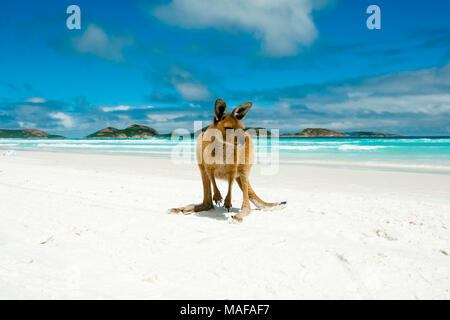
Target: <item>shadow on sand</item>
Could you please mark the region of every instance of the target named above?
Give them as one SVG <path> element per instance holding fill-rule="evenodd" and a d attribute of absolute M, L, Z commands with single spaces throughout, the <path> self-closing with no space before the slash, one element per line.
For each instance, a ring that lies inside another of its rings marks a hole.
<path fill-rule="evenodd" d="M 194 213 L 195 216 L 209 218 L 222 221 L 227 221 L 228 219 L 228 215 L 234 215 L 238 213 L 240 209 L 236 208 L 231 208 L 231 212 L 227 212 L 225 208 L 223 207 L 216 207 L 215 205 L 214 209 L 207 211 L 203 211 Z"/>

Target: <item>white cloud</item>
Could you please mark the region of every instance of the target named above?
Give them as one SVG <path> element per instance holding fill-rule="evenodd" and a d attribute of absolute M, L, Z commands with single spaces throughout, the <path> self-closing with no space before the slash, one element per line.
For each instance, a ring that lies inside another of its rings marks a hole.
<path fill-rule="evenodd" d="M 325 100 L 318 96 L 313 94 L 304 99 L 297 100 L 315 111 L 342 113 L 354 111 L 364 112 L 387 113 L 421 113 L 433 116 L 450 113 L 450 94 L 448 90 L 450 85 L 450 63 L 442 67 L 437 67 L 414 71 L 405 71 L 386 74 L 381 76 L 369 77 L 360 83 L 340 85 L 330 88 L 331 94 L 336 93 L 339 95 L 334 99 Z M 340 95 L 344 94 L 348 98 L 340 102 Z"/>
<path fill-rule="evenodd" d="M 160 113 L 156 114 L 147 114 L 147 116 L 150 120 L 158 122 L 165 122 L 179 118 L 184 116 L 184 114 L 178 113 Z"/>
<path fill-rule="evenodd" d="M 33 97 L 26 99 L 27 102 L 34 103 L 45 103 L 47 100 L 43 98 L 37 97 Z"/>
<path fill-rule="evenodd" d="M 194 79 L 190 73 L 184 70 L 177 68 L 172 68 L 168 74 L 167 77 L 168 80 L 180 94 L 183 99 L 190 101 L 206 101 L 210 99 L 211 95 L 207 87 L 202 84 L 198 81 Z"/>
<path fill-rule="evenodd" d="M 36 128 L 37 126 L 38 125 L 34 122 L 27 122 L 19 121 L 17 122 L 20 128 L 28 128 L 28 129 L 32 128 Z"/>
<path fill-rule="evenodd" d="M 430 115 L 436 115 L 450 112 L 450 94 L 424 94 L 422 95 L 407 95 L 391 97 L 381 97 L 377 96 L 353 98 L 343 102 L 319 103 L 309 102 L 307 106 L 316 111 L 332 112 L 341 113 L 352 111 L 369 111 L 379 113 L 424 113 Z"/>
<path fill-rule="evenodd" d="M 300 46 L 307 46 L 313 43 L 318 34 L 311 15 L 312 11 L 323 7 L 330 1 L 324 0 L 232 0 L 173 0 L 168 4 L 157 7 L 152 11 L 155 16 L 169 24 L 187 28 L 205 28 L 212 27 L 220 30 L 238 28 L 250 33 L 255 37 L 262 40 L 262 47 L 267 54 L 273 56 L 284 56 L 295 55 L 298 51 Z"/>
<path fill-rule="evenodd" d="M 339 83 L 327 83 L 315 86 L 301 86 L 278 89 L 274 90 L 262 98 L 274 101 L 267 107 L 260 107 L 256 105 L 245 125 L 252 126 L 265 126 L 271 128 L 281 128 L 292 132 L 309 127 L 321 127 L 343 131 L 351 131 L 362 130 L 419 135 L 448 135 L 450 114 L 450 63 L 443 66 L 419 70 L 394 72 L 379 76 L 375 76 L 362 79 L 352 79 L 343 81 Z M 250 95 L 257 96 L 261 93 L 257 92 Z"/>
<path fill-rule="evenodd" d="M 183 98 L 189 101 L 205 101 L 209 99 L 210 98 L 210 94 L 206 87 L 199 83 L 189 82 L 182 82 L 176 81 L 173 83 L 178 92 L 180 93 Z"/>
<path fill-rule="evenodd" d="M 132 45 L 134 41 L 132 37 L 121 37 L 108 35 L 106 32 L 97 26 L 91 24 L 87 28 L 83 35 L 73 40 L 73 47 L 78 51 L 84 53 L 89 53 L 102 58 L 115 61 L 122 61 L 123 57 L 122 50 L 126 47 Z"/>
<path fill-rule="evenodd" d="M 69 129 L 75 126 L 75 120 L 70 116 L 62 112 L 53 112 L 55 113 L 50 113 L 49 116 L 53 119 L 59 120 L 64 127 L 68 129 Z"/>
<path fill-rule="evenodd" d="M 122 111 L 126 111 L 138 109 L 151 109 L 154 107 L 152 106 L 137 106 L 139 107 L 124 105 L 118 105 L 120 106 L 108 107 L 101 107 L 102 111 L 107 112 Z"/>
<path fill-rule="evenodd" d="M 446 91 L 449 85 L 450 87 L 450 63 L 448 63 L 441 67 L 435 67 L 426 69 L 409 71 L 394 72 L 379 76 L 370 77 L 361 83 L 347 85 L 343 85 L 333 88 L 333 92 L 347 92 L 353 96 L 359 95 L 380 94 L 384 95 L 389 94 L 393 94 L 397 95 L 404 94 L 430 93 Z"/>

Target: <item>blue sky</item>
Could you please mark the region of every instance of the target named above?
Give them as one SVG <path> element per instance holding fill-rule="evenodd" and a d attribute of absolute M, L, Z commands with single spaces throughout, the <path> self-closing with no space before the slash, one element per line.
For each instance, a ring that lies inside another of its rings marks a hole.
<path fill-rule="evenodd" d="M 450 135 L 450 2 L 444 0 L 426 1 L 380 0 L 283 0 L 277 1 L 247 0 L 83 1 L 41 1 L 5 0 L 0 6 L 0 128 L 37 128 L 71 137 L 80 137 L 107 126 L 122 128 L 134 123 L 148 125 L 163 133 L 178 128 L 184 128 L 193 131 L 193 120 L 212 121 L 214 99 L 221 98 L 227 101 L 229 109 L 243 102 L 252 101 L 254 105 L 245 120 L 245 125 L 278 128 L 282 132 L 296 132 L 308 127 L 321 127 L 344 131 L 368 130 L 417 135 Z M 66 8 L 73 3 L 81 8 L 81 30 L 69 30 L 66 26 Z M 369 30 L 366 26 L 366 8 L 374 3 L 381 8 L 381 30 Z"/>

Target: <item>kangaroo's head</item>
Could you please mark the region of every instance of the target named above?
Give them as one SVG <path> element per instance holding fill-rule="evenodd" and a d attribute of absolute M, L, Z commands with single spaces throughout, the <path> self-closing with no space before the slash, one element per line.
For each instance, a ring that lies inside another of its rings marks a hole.
<path fill-rule="evenodd" d="M 240 121 L 246 116 L 252 105 L 252 102 L 247 102 L 240 105 L 234 109 L 231 113 L 227 114 L 227 106 L 225 101 L 221 99 L 217 99 L 215 102 L 215 109 L 214 124 L 216 128 L 222 131 L 226 131 L 228 129 L 233 129 L 235 130 L 240 129 L 244 130 L 245 128 L 244 124 Z"/>

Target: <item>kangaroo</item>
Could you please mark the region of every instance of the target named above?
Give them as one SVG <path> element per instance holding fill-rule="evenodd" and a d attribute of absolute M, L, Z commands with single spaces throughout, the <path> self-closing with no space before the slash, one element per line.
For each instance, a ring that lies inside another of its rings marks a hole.
<path fill-rule="evenodd" d="M 236 181 L 243 193 L 243 202 L 240 212 L 232 217 L 238 222 L 242 222 L 243 218 L 251 212 L 249 200 L 258 208 L 263 209 L 287 204 L 286 202 L 272 203 L 265 202 L 257 196 L 250 184 L 249 179 L 250 170 L 252 166 L 254 157 L 254 144 L 249 134 L 244 131 L 245 127 L 241 121 L 246 116 L 252 105 L 251 101 L 244 103 L 235 108 L 231 113 L 227 114 L 227 106 L 225 101 L 218 98 L 215 102 L 213 124 L 198 136 L 196 147 L 196 156 L 203 183 L 203 202 L 200 204 L 171 209 L 170 212 L 179 213 L 190 213 L 214 209 L 213 200 L 216 205 L 222 205 L 223 198 L 216 184 L 216 178 L 226 180 L 228 184 L 228 191 L 224 203 L 225 209 L 230 213 L 232 206 L 231 202 L 233 181 Z M 213 188 L 213 195 L 211 198 L 211 184 Z"/>

